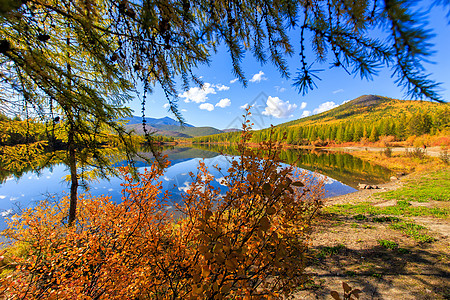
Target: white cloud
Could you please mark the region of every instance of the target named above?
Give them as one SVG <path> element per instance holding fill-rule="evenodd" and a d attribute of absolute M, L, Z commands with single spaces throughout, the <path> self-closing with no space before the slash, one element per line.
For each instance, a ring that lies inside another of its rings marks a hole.
<path fill-rule="evenodd" d="M 227 186 L 228 182 L 225 178 L 226 177 L 222 177 L 214 179 L 221 185 L 226 186 Z"/>
<path fill-rule="evenodd" d="M 231 105 L 231 100 L 227 98 L 223 98 L 225 99 L 222 99 L 214 106 L 218 107 L 216 106 L 223 108 L 224 108 Z"/>
<path fill-rule="evenodd" d="M 219 90 L 217 91 L 225 91 L 230 89 L 231 88 L 222 84 L 217 84 L 213 86 L 215 87 Z"/>
<path fill-rule="evenodd" d="M 0 199 L 5 199 L 7 197 L 4 195 L 0 195 Z"/>
<path fill-rule="evenodd" d="M 341 105 L 351 101 L 350 99 L 348 100 L 343 101 Z"/>
<path fill-rule="evenodd" d="M 186 111 L 188 110 L 184 109 L 179 110 L 182 112 L 188 112 Z"/>
<path fill-rule="evenodd" d="M 186 193 L 191 187 L 190 182 L 186 182 L 188 181 L 184 182 L 184 186 L 182 187 L 178 187 L 178 190 L 181 191 L 185 192 Z"/>
<path fill-rule="evenodd" d="M 232 84 L 238 81 L 238 78 L 234 78 L 236 79 L 230 80 L 230 84 Z"/>
<path fill-rule="evenodd" d="M 297 104 L 290 104 L 289 101 L 283 102 L 285 101 L 283 101 L 277 97 L 273 97 L 269 96 L 266 103 L 267 105 L 262 113 L 262 114 L 270 116 L 273 116 L 277 118 L 286 118 L 292 116 L 292 112 L 297 108 Z"/>
<path fill-rule="evenodd" d="M 336 180 L 324 175 L 320 174 L 315 174 L 316 177 L 317 175 L 317 179 L 323 181 L 325 185 L 326 184 L 332 184 L 337 181 Z"/>
<path fill-rule="evenodd" d="M 335 94 L 344 92 L 344 89 L 339 89 L 334 91 L 331 93 Z"/>
<path fill-rule="evenodd" d="M 258 82 L 258 83 L 262 81 L 263 80 L 267 80 L 267 78 L 263 76 L 265 75 L 263 71 L 259 71 L 259 73 L 253 75 L 252 79 L 248 80 L 251 82 Z"/>
<path fill-rule="evenodd" d="M 170 107 L 170 104 L 169 103 L 165 103 L 163 106 L 163 108 L 167 108 L 166 109 Z"/>
<path fill-rule="evenodd" d="M 302 102 L 300 106 L 300 109 L 302 109 L 306 108 L 307 104 L 306 102 Z"/>
<path fill-rule="evenodd" d="M 243 104 L 245 105 L 240 106 L 240 109 L 246 109 L 250 106 L 249 105 L 248 103 Z"/>
<path fill-rule="evenodd" d="M 192 187 L 192 183 L 191 183 L 187 181 L 185 183 L 184 181 L 184 186 L 180 187 L 178 187 L 178 189 L 181 193 L 181 191 L 187 193 L 189 189 L 193 188 Z M 199 190 L 202 192 L 204 192 L 206 188 L 205 185 L 201 185 Z"/>
<path fill-rule="evenodd" d="M 276 91 L 279 92 L 284 92 L 287 90 L 283 87 L 277 86 L 275 86 Z"/>
<path fill-rule="evenodd" d="M 2 217 L 6 217 L 13 213 L 13 210 L 12 209 L 8 209 L 10 210 L 2 211 L 0 214 Z"/>
<path fill-rule="evenodd" d="M 302 112 L 301 118 L 307 117 L 311 115 L 311 111 L 305 110 L 304 112 L 303 110 L 303 114 Z"/>
<path fill-rule="evenodd" d="M 214 110 L 214 105 L 213 105 L 209 103 L 203 103 L 199 105 L 199 108 L 203 110 L 207 110 L 210 111 Z"/>
<path fill-rule="evenodd" d="M 313 110 L 313 113 L 316 114 L 324 112 L 334 108 L 338 106 L 338 105 L 333 102 L 334 101 L 329 101 L 324 103 L 323 103 L 319 105 L 319 107 Z"/>
<path fill-rule="evenodd" d="M 205 83 L 202 87 L 202 88 L 197 87 L 193 87 L 188 90 L 190 91 L 186 91 L 182 94 L 179 94 L 179 97 L 184 98 L 185 98 L 184 102 L 188 103 L 192 101 L 192 102 L 199 103 L 205 102 L 208 98 L 207 96 L 210 94 L 216 94 L 216 92 L 213 86 L 209 83 Z"/>

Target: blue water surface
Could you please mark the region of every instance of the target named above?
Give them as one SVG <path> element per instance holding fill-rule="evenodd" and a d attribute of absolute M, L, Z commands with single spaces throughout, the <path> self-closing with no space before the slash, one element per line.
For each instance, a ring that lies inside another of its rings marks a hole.
<path fill-rule="evenodd" d="M 69 182 L 64 179 L 70 173 L 65 165 L 59 164 L 42 170 L 39 174 L 35 172 L 30 172 L 26 173 L 20 178 L 8 177 L 0 186 L 0 230 L 6 227 L 4 218 L 19 212 L 21 208 L 31 207 L 40 201 L 54 195 L 57 199 L 68 194 L 70 190 Z M 196 157 L 173 160 L 161 178 L 163 189 L 171 192 L 171 201 L 175 202 L 179 202 L 182 194 L 188 189 L 193 179 L 189 174 L 191 172 L 195 174 L 198 172 L 199 161 L 204 161 L 209 171 L 215 178 L 210 184 L 221 189 L 222 194 L 227 190 L 223 183 L 224 172 L 230 167 L 230 162 L 231 156 L 220 155 L 218 154 L 212 157 L 204 158 Z M 113 177 L 112 178 L 99 180 L 88 183 L 88 192 L 94 196 L 106 195 L 111 196 L 114 201 L 121 201 L 122 193 L 121 183 L 125 182 L 121 178 Z M 325 183 L 326 197 L 330 197 L 353 192 L 357 190 L 332 178 L 323 175 Z M 144 172 L 145 164 L 141 164 L 142 166 L 138 168 L 140 172 Z M 220 172 L 213 166 L 219 166 L 221 170 Z M 79 192 L 84 192 L 82 187 Z"/>

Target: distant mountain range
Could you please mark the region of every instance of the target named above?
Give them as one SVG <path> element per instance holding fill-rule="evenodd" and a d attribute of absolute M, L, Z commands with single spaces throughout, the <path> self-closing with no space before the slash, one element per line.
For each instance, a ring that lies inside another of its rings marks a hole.
<path fill-rule="evenodd" d="M 146 117 L 145 119 L 146 123 L 152 126 L 169 125 L 173 125 L 178 126 L 180 125 L 179 121 L 173 119 L 169 117 L 158 118 L 154 118 Z M 131 125 L 142 124 L 143 120 L 142 117 L 136 116 L 131 116 L 124 119 L 124 121 L 128 124 L 126 125 Z M 185 123 L 184 126 L 187 127 L 193 127 L 195 126 Z"/>
<path fill-rule="evenodd" d="M 232 129 L 220 130 L 213 127 L 196 127 L 190 124 L 185 123 L 181 127 L 179 121 L 173 119 L 169 117 L 159 118 L 155 118 L 145 117 L 146 125 L 146 129 L 148 132 L 152 132 L 156 135 L 160 135 L 172 137 L 185 138 L 189 138 L 201 136 L 205 136 L 222 133 L 229 132 L 240 131 L 237 129 Z M 144 134 L 144 130 L 142 124 L 142 117 L 134 116 L 123 119 L 126 123 L 125 127 L 128 131 L 132 131 L 136 134 L 140 135 Z"/>

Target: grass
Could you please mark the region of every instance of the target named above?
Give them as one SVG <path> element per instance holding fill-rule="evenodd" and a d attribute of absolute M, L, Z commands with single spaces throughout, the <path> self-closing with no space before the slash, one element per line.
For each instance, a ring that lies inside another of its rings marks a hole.
<path fill-rule="evenodd" d="M 387 156 L 382 152 L 359 151 L 355 151 L 351 154 L 358 157 L 363 160 L 377 164 L 385 167 L 391 170 L 400 171 L 412 172 L 413 171 L 426 171 L 431 169 L 435 169 L 443 164 L 437 159 L 429 157 L 426 157 L 422 159 L 412 158 L 406 155 L 406 153 L 391 153 L 391 156 Z"/>
<path fill-rule="evenodd" d="M 380 239 L 382 240 L 377 240 L 378 244 L 384 248 L 394 250 L 398 248 L 398 244 L 396 242 L 388 240 Z"/>
<path fill-rule="evenodd" d="M 450 201 L 450 168 L 440 170 L 430 173 L 419 178 L 408 181 L 404 187 L 396 190 L 383 193 L 379 193 L 376 195 L 386 199 L 394 199 L 410 201 L 427 202 L 431 200 L 438 201 Z"/>
<path fill-rule="evenodd" d="M 408 222 L 398 222 L 400 223 L 395 223 L 390 225 L 390 228 L 401 231 L 406 235 L 421 243 L 425 243 L 434 241 L 434 238 L 427 234 L 428 232 L 427 228 L 423 226 L 414 223 Z"/>
<path fill-rule="evenodd" d="M 409 202 L 405 201 L 398 201 L 396 205 L 383 207 L 379 207 L 373 206 L 371 202 L 366 202 L 358 204 L 340 204 L 326 207 L 322 210 L 327 213 L 347 215 L 361 214 L 384 215 L 409 216 L 432 216 L 442 218 L 446 218 L 450 212 L 449 208 L 416 207 L 411 206 Z"/>
<path fill-rule="evenodd" d="M 399 222 L 400 220 L 400 219 L 396 217 L 387 216 L 383 216 L 381 217 L 375 217 L 371 220 L 374 222 L 378 223 L 393 222 Z"/>
<path fill-rule="evenodd" d="M 346 247 L 342 244 L 339 244 L 335 246 L 326 246 L 320 249 L 320 251 L 317 255 L 317 258 L 323 258 L 329 256 L 335 255 L 339 253 L 340 251 L 341 250 L 345 248 Z"/>
<path fill-rule="evenodd" d="M 352 217 L 356 220 L 358 220 L 363 221 L 368 219 L 365 215 L 359 214 Z"/>

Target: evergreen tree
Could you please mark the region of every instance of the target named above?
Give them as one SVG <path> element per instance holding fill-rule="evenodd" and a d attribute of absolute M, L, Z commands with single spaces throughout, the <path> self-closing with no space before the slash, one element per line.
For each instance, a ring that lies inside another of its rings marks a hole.
<path fill-rule="evenodd" d="M 352 141 L 353 139 L 354 130 L 353 123 L 352 123 L 345 125 L 345 141 L 348 142 Z"/>
<path fill-rule="evenodd" d="M 339 142 L 343 142 L 345 138 L 345 134 L 344 130 L 345 131 L 344 127 L 342 123 L 341 122 L 338 126 L 336 134 L 336 141 Z"/>
<path fill-rule="evenodd" d="M 371 142 L 375 142 L 377 141 L 379 136 L 378 132 L 377 127 L 376 125 L 373 125 L 372 128 L 369 138 L 370 143 Z"/>
<path fill-rule="evenodd" d="M 420 135 L 424 134 L 429 133 L 431 128 L 432 122 L 431 117 L 426 113 L 418 112 L 411 116 L 411 117 L 408 122 L 408 131 L 410 135 Z"/>
<path fill-rule="evenodd" d="M 332 125 L 329 127 L 331 127 L 330 134 L 330 140 L 336 140 L 337 138 L 336 139 L 337 127 Z"/>
<path fill-rule="evenodd" d="M 317 135 L 316 130 L 317 132 L 316 126 L 312 126 L 314 127 L 311 127 L 311 129 L 309 137 L 309 141 L 311 141 L 312 142 L 317 140 Z"/>
<path fill-rule="evenodd" d="M 289 130 L 289 128 L 287 132 L 287 136 L 286 143 L 288 144 L 292 144 L 294 140 L 294 134 L 293 130 Z"/>
<path fill-rule="evenodd" d="M 361 125 L 359 124 L 355 124 L 354 128 L 353 139 L 354 142 L 359 142 L 362 137 L 363 137 L 363 129 Z"/>

